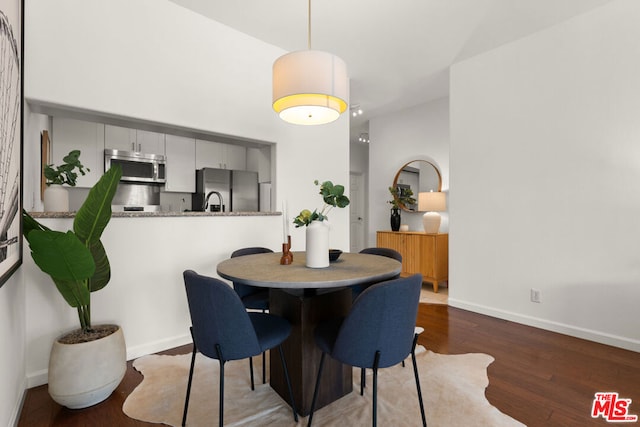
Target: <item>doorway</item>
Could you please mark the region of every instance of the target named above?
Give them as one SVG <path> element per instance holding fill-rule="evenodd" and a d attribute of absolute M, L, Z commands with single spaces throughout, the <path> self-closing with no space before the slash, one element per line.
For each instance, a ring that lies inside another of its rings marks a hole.
<path fill-rule="evenodd" d="M 365 207 L 365 179 L 364 174 L 351 172 L 350 175 L 350 192 L 349 196 L 350 200 L 350 252 L 355 253 L 365 248 L 365 219 L 364 215 Z"/>

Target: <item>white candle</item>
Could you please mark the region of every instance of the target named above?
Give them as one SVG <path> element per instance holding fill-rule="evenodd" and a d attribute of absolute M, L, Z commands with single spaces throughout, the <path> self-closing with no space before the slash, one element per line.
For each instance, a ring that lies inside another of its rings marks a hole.
<path fill-rule="evenodd" d="M 289 226 L 290 220 L 288 216 L 288 202 L 285 202 L 285 236 L 288 243 L 288 237 L 290 234 L 289 230 Z"/>
<path fill-rule="evenodd" d="M 282 205 L 283 225 L 283 243 L 287 243 L 288 242 L 287 235 L 287 219 L 285 203 L 283 200 Z"/>

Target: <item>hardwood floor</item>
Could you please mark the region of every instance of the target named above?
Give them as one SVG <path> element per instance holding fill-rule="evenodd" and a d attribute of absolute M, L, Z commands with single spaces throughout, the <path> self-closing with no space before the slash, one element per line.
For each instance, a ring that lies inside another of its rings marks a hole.
<path fill-rule="evenodd" d="M 640 416 L 640 354 L 473 313 L 443 305 L 421 304 L 416 324 L 426 328 L 418 342 L 434 352 L 456 354 L 474 352 L 487 353 L 496 359 L 487 369 L 490 382 L 486 392 L 487 399 L 500 410 L 529 426 L 598 426 L 611 425 L 601 418 L 594 419 L 590 416 L 594 393 L 611 391 L 618 392 L 621 398 L 633 399 L 628 412 Z M 18 426 L 44 426 L 149 426 L 153 425 L 128 418 L 121 409 L 126 397 L 142 381 L 142 376 L 130 366 L 124 380 L 109 399 L 93 407 L 76 411 L 62 408 L 50 399 L 45 386 L 28 390 Z M 177 354 L 191 352 L 191 346 L 184 346 L 162 353 Z M 627 424 L 640 426 L 640 422 Z"/>

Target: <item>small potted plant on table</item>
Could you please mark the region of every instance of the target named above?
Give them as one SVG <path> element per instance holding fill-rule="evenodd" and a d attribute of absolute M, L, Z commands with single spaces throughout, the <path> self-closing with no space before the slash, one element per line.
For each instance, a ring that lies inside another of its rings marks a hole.
<path fill-rule="evenodd" d="M 302 210 L 294 220 L 296 228 L 306 226 L 306 266 L 313 268 L 321 268 L 329 266 L 329 259 L 328 226 L 324 221 L 328 219 L 327 214 L 334 207 L 343 208 L 349 205 L 350 201 L 348 197 L 344 194 L 344 185 L 335 185 L 330 181 L 326 181 L 321 184 L 319 194 L 323 196 L 324 206 L 319 213 L 317 209 L 312 212 L 307 209 Z M 319 181 L 315 179 L 314 184 L 319 186 Z"/>
<path fill-rule="evenodd" d="M 79 174 L 84 175 L 91 170 L 84 167 L 79 159 L 81 152 L 80 150 L 72 150 L 68 155 L 63 158 L 63 164 L 56 166 L 52 164 L 48 164 L 44 166 L 44 174 L 47 187 L 44 192 L 44 210 L 50 212 L 65 212 L 69 210 L 69 198 L 67 189 L 63 187 L 64 183 L 74 188 Z"/>

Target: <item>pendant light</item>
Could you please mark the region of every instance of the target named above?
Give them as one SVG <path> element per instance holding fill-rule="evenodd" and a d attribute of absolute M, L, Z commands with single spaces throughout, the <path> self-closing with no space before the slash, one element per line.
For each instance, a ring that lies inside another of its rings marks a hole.
<path fill-rule="evenodd" d="M 347 109 L 349 89 L 349 81 L 345 61 L 330 53 L 311 49 L 311 0 L 308 0 L 308 49 L 303 51 L 297 51 L 286 54 L 278 58 L 273 65 L 273 108 L 284 121 L 295 124 L 308 125 L 326 124 L 335 120 Z"/>

